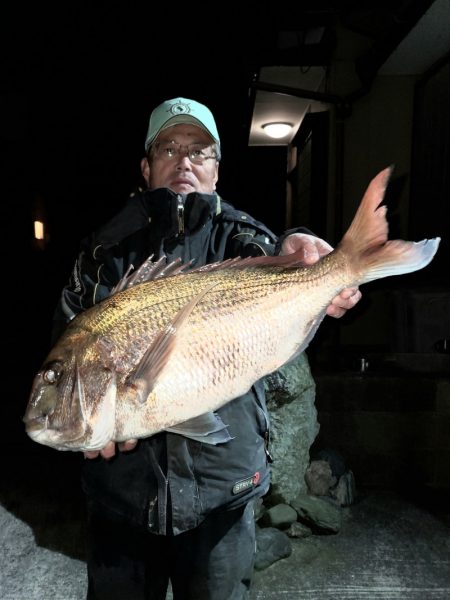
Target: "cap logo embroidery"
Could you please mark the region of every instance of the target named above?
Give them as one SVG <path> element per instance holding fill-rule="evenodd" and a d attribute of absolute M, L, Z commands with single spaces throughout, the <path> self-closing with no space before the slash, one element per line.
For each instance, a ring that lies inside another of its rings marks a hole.
<path fill-rule="evenodd" d="M 168 112 L 175 116 L 181 114 L 186 114 L 191 112 L 190 106 L 185 103 L 179 102 L 175 104 L 174 104 L 169 108 Z"/>

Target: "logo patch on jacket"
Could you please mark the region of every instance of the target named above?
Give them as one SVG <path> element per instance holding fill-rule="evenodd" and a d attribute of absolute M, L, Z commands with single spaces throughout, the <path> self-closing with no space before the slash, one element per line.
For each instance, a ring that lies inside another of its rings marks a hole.
<path fill-rule="evenodd" d="M 233 486 L 232 491 L 233 495 L 236 495 L 246 491 L 250 488 L 257 485 L 259 481 L 260 477 L 260 473 L 256 472 L 255 474 L 242 480 L 236 482 Z"/>

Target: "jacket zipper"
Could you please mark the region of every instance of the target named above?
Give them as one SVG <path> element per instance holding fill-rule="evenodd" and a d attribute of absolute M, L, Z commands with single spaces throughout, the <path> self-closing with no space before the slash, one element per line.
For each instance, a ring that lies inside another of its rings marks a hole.
<path fill-rule="evenodd" d="M 177 196 L 177 207 L 178 229 L 178 235 L 184 235 L 185 228 L 184 223 L 184 209 L 183 196 L 179 194 Z"/>

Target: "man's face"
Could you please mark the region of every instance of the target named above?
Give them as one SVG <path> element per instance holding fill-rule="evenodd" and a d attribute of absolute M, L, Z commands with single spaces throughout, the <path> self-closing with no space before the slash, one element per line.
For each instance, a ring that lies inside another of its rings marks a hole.
<path fill-rule="evenodd" d="M 150 190 L 162 187 L 168 188 L 177 193 L 188 193 L 192 192 L 213 193 L 218 179 L 218 162 L 213 158 L 207 159 L 201 164 L 192 163 L 187 155 L 186 148 L 182 148 L 182 152 L 176 154 L 169 160 L 152 153 L 150 159 L 144 158 L 141 163 L 142 174 Z M 166 145 L 173 142 L 176 148 L 178 143 L 185 147 L 191 144 L 205 144 L 212 147 L 206 150 L 206 155 L 213 155 L 213 143 L 209 135 L 199 127 L 189 124 L 177 124 L 162 131 L 153 144 Z"/>

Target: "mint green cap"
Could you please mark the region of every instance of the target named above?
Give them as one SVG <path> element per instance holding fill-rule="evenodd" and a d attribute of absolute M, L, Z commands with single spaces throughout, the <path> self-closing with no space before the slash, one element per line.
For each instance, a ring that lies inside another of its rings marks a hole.
<path fill-rule="evenodd" d="M 212 113 L 205 105 L 190 99 L 180 97 L 165 101 L 154 109 L 150 117 L 149 125 L 145 143 L 145 149 L 147 153 L 151 144 L 156 138 L 160 132 L 167 128 L 177 124 L 192 124 L 201 128 L 209 134 L 216 143 L 220 146 L 220 140 L 216 124 Z"/>

